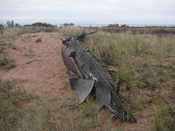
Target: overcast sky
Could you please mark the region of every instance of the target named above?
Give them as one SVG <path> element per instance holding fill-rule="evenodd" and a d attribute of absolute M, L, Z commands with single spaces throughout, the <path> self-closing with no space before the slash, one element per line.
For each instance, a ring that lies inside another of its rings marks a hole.
<path fill-rule="evenodd" d="M 157 24 L 158 25 L 164 24 L 169 25 L 175 25 L 175 0 L 0 0 L 0 22 L 8 20 L 14 20 L 21 23 L 27 23 L 39 21 L 52 23 L 53 24 L 59 24 L 67 22 L 72 22 L 76 24 L 88 24 L 86 25 L 95 24 L 106 24 L 113 23 L 124 24 L 128 24 L 149 25 L 149 24 L 153 25 Z"/>

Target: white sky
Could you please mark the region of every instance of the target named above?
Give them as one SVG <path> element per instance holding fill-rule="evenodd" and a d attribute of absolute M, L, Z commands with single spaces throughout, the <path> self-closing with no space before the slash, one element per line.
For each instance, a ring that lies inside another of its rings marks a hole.
<path fill-rule="evenodd" d="M 107 24 L 111 23 L 126 24 L 145 24 L 149 25 L 149 24 L 153 25 L 158 24 L 158 25 L 163 24 L 170 25 L 168 24 L 175 25 L 175 0 L 0 0 L 0 21 L 11 20 L 12 19 L 21 23 L 27 23 L 39 21 L 52 23 L 55 24 L 59 24 L 67 22 L 72 22 L 76 24 Z"/>

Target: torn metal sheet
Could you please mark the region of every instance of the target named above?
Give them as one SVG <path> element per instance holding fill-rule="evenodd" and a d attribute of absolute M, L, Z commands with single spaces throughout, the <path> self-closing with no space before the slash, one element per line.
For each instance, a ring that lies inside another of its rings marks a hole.
<path fill-rule="evenodd" d="M 71 80 L 70 78 L 70 82 L 71 88 L 75 90 L 79 96 L 80 102 L 81 103 L 85 100 L 88 95 L 89 97 L 89 95 L 91 92 L 94 86 L 95 81 L 93 80 L 88 80 L 76 78 L 72 78 Z"/>
<path fill-rule="evenodd" d="M 96 87 L 96 103 L 100 105 L 105 105 L 106 106 L 110 105 L 111 101 L 111 92 L 108 88 L 100 87 Z"/>
<path fill-rule="evenodd" d="M 62 49 L 62 54 L 64 63 L 68 69 L 74 73 L 77 73 L 76 65 L 75 65 L 74 61 L 70 56 L 73 51 L 74 53 L 73 49 L 68 48 L 64 46 Z"/>

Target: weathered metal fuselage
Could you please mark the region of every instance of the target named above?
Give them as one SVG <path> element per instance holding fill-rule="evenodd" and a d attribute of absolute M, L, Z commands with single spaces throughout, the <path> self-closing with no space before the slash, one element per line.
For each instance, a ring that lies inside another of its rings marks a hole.
<path fill-rule="evenodd" d="M 83 79 L 90 79 L 95 81 L 95 85 L 94 85 L 96 92 L 96 102 L 101 105 L 109 105 L 111 102 L 111 92 L 112 86 L 111 77 L 108 73 L 108 72 L 104 70 L 102 66 L 96 59 L 96 58 L 83 48 L 81 44 L 78 40 L 73 39 L 69 42 L 73 44 L 68 44 L 67 47 L 68 53 L 71 57 L 73 60 L 75 64 L 74 64 L 67 65 L 67 67 L 77 73 L 79 72 L 81 74 L 77 74 Z M 75 65 L 76 64 L 78 68 L 78 72 L 76 69 Z M 71 66 L 71 67 L 68 66 L 72 65 Z"/>
<path fill-rule="evenodd" d="M 74 80 L 69 82 L 75 87 L 73 87 L 78 93 L 80 97 L 81 98 L 82 98 L 81 102 L 83 102 L 88 95 L 89 95 L 92 90 L 93 87 L 95 90 L 96 103 L 102 106 L 108 107 L 119 119 L 133 121 L 134 123 L 135 119 L 130 112 L 129 114 L 128 111 L 123 107 L 122 103 L 121 96 L 114 91 L 112 87 L 113 87 L 112 79 L 110 75 L 103 67 L 97 59 L 89 52 L 83 48 L 80 42 L 77 38 L 78 37 L 72 37 L 72 38 L 64 42 L 64 45 L 62 49 L 62 53 L 64 61 L 64 62 L 67 68 L 78 75 L 81 80 Z"/>

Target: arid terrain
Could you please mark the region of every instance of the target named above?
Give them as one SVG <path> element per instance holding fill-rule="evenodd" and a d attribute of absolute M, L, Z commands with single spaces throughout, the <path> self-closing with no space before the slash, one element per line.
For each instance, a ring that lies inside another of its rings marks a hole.
<path fill-rule="evenodd" d="M 18 84 L 18 87 L 37 95 L 45 95 L 45 97 L 50 96 L 55 96 L 59 97 L 57 102 L 63 102 L 69 97 L 71 97 L 69 92 L 64 92 L 65 80 L 66 82 L 67 75 L 65 74 L 66 70 L 63 63 L 61 53 L 61 38 L 63 37 L 56 33 L 38 33 L 36 34 L 29 34 L 23 35 L 14 39 L 15 40 L 11 41 L 15 49 L 11 49 L 9 53 L 10 58 L 14 60 L 16 64 L 16 68 L 10 70 L 6 72 L 6 71 L 1 70 L 1 78 L 6 79 L 15 79 L 19 81 L 23 81 L 24 82 Z"/>
<path fill-rule="evenodd" d="M 135 114 L 139 122 L 132 124 L 127 122 L 113 121 L 111 113 L 107 110 L 98 111 L 98 107 L 93 100 L 89 100 L 81 105 L 78 105 L 78 100 L 76 94 L 69 87 L 68 79 L 69 77 L 66 73 L 67 69 L 64 65 L 61 54 L 62 41 L 64 38 L 62 33 L 56 32 L 40 32 L 38 33 L 26 33 L 12 37 L 2 37 L 0 40 L 2 46 L 10 59 L 14 61 L 15 67 L 7 69 L 1 66 L 0 71 L 0 75 L 1 81 L 12 81 L 13 88 L 21 91 L 26 95 L 23 95 L 19 98 L 14 95 L 12 98 L 16 99 L 15 103 L 17 103 L 11 110 L 9 105 L 8 120 L 12 123 L 8 124 L 5 121 L 0 129 L 3 131 L 11 130 L 20 131 L 68 131 L 78 131 L 90 130 L 103 131 L 148 131 L 152 129 L 154 121 L 154 114 L 156 109 L 154 101 L 152 97 L 156 91 L 150 90 L 143 90 L 131 89 L 132 91 L 130 95 L 130 91 L 123 89 L 125 94 L 128 98 L 132 96 L 132 99 L 142 99 L 142 101 L 137 101 L 134 106 L 137 105 Z M 15 106 L 17 114 L 19 113 L 19 119 L 17 116 L 13 117 L 9 115 L 12 111 Z M 126 83 L 125 81 L 121 87 L 125 87 Z M 140 94 L 131 94 L 135 91 Z"/>

